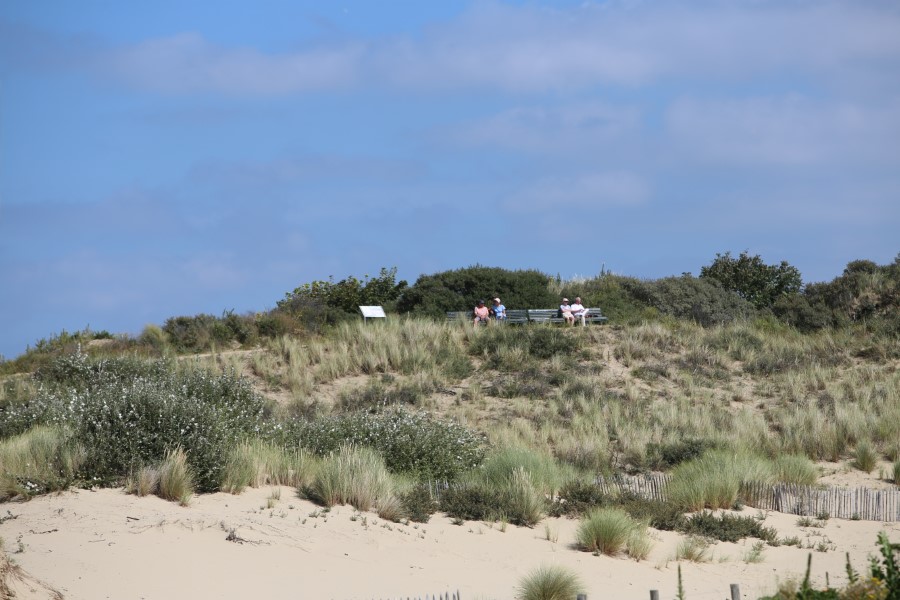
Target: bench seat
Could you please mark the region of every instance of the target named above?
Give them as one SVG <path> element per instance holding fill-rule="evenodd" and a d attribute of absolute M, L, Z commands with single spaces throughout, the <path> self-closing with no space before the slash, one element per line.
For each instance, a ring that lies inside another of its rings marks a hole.
<path fill-rule="evenodd" d="M 556 315 L 560 314 L 558 309 L 507 309 L 507 318 L 502 323 L 512 324 L 537 323 L 564 323 L 565 319 Z M 446 313 L 447 321 L 472 321 L 474 318 L 472 311 L 451 311 Z M 599 308 L 588 308 L 588 314 L 585 318 L 585 324 L 592 323 L 603 323 L 607 321 L 607 317 L 603 316 Z"/>

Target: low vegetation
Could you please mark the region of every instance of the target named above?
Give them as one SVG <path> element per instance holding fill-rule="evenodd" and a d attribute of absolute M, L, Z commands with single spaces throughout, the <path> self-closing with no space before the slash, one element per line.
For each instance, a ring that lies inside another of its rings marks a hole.
<path fill-rule="evenodd" d="M 888 460 L 881 478 L 897 481 L 900 462 L 900 258 L 887 266 L 856 260 L 833 282 L 801 285 L 790 265 L 767 265 L 745 253 L 735 258 L 726 252 L 695 277 L 689 275 L 646 281 L 605 273 L 596 278 L 565 281 L 532 271 L 509 271 L 478 266 L 422 277 L 413 284 L 395 281 L 396 269 L 384 269 L 378 276 L 302 284 L 287 294 L 272 311 L 251 315 L 174 317 L 134 338 L 87 330 L 43 340 L 15 361 L 0 362 L 0 501 L 21 499 L 74 485 L 123 485 L 137 495 L 156 494 L 187 505 L 192 494 L 286 484 L 325 506 L 343 502 L 393 518 L 426 522 L 437 509 L 458 520 L 483 520 L 534 526 L 547 514 L 580 517 L 579 544 L 586 550 L 645 559 L 652 545 L 646 527 L 678 531 L 688 536 L 680 553 L 687 560 L 705 560 L 707 539 L 734 541 L 748 537 L 776 544 L 775 534 L 753 518 L 705 511 L 752 504 L 747 491 L 759 483 L 814 484 L 820 474 L 813 461 L 840 460 L 869 473 Z M 542 326 L 471 328 L 471 324 L 445 322 L 443 311 L 468 309 L 477 298 L 500 295 L 509 308 L 553 306 L 562 294 L 604 308 L 610 326 L 581 328 Z M 639 474 L 663 470 L 671 475 L 665 502 L 605 491 L 595 483 L 598 475 Z M 360 303 L 383 304 L 392 316 L 385 322 L 363 324 L 354 314 Z"/>

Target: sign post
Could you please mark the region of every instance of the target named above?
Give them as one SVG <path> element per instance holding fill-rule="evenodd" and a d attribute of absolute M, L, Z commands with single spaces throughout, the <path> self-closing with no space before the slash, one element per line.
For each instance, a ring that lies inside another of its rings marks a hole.
<path fill-rule="evenodd" d="M 364 322 L 367 322 L 368 318 L 386 318 L 386 316 L 383 307 L 379 306 L 359 306 L 359 310 L 360 309 L 364 318 Z"/>

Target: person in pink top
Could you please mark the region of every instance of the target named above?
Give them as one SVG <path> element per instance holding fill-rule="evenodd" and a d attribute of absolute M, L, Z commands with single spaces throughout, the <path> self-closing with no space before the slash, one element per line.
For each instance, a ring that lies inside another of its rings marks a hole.
<path fill-rule="evenodd" d="M 480 324 L 488 325 L 489 321 L 489 309 L 485 305 L 484 300 L 479 300 L 474 310 L 474 321 L 473 325 L 477 327 Z"/>

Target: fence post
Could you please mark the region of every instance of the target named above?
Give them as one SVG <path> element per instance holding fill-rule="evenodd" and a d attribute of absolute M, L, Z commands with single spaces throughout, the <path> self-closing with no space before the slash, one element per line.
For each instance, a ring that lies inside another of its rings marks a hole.
<path fill-rule="evenodd" d="M 730 584 L 731 600 L 740 600 L 741 597 L 740 592 L 739 584 Z"/>

